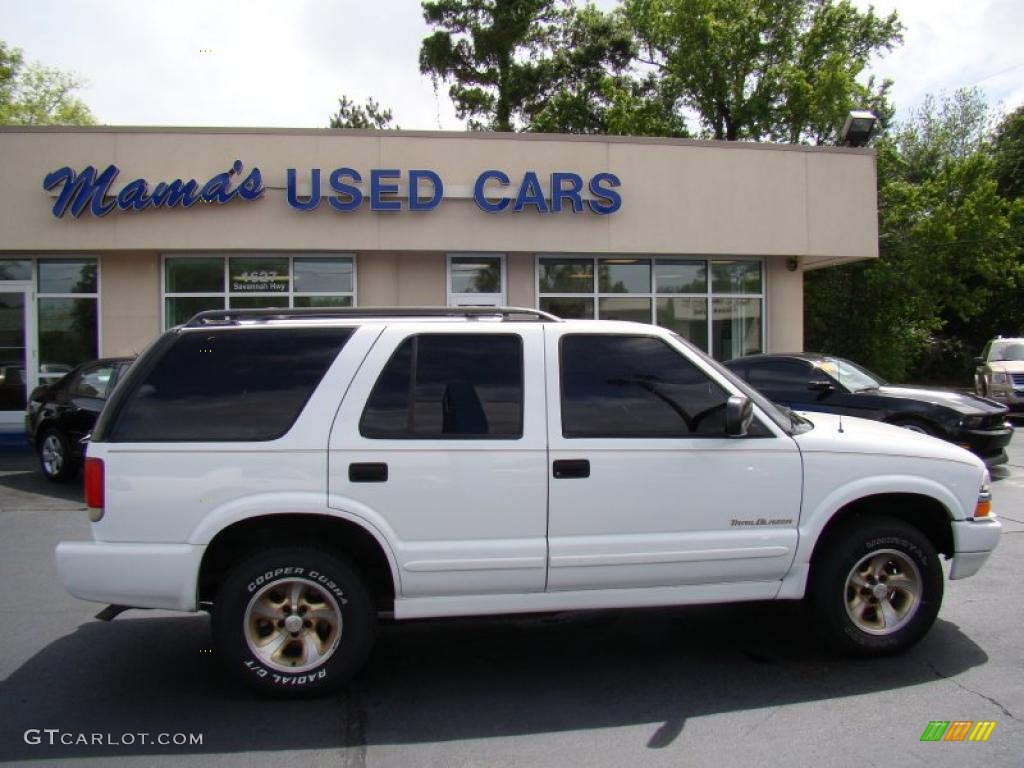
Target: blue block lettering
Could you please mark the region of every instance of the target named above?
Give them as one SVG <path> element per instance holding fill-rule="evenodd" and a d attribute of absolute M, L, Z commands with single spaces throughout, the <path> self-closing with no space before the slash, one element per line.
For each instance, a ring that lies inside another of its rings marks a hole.
<path fill-rule="evenodd" d="M 489 213 L 498 213 L 507 209 L 511 201 L 507 198 L 502 198 L 492 201 L 487 198 L 485 188 L 488 181 L 494 179 L 503 187 L 507 187 L 510 182 L 509 176 L 501 171 L 497 170 L 486 170 L 479 175 L 474 186 L 474 199 L 478 207 L 482 210 Z"/>
<path fill-rule="evenodd" d="M 333 170 L 330 177 L 330 186 L 339 195 L 328 199 L 330 206 L 336 210 L 344 212 L 356 210 L 361 204 L 363 200 L 363 193 L 359 188 L 344 181 L 348 179 L 355 183 L 362 182 L 362 177 L 356 170 L 344 167 Z"/>
<path fill-rule="evenodd" d="M 398 194 L 398 184 L 387 184 L 382 182 L 386 179 L 400 179 L 400 171 L 396 169 L 372 169 L 370 173 L 370 193 L 371 211 L 401 211 L 401 202 L 397 200 L 386 200 L 382 196 Z"/>

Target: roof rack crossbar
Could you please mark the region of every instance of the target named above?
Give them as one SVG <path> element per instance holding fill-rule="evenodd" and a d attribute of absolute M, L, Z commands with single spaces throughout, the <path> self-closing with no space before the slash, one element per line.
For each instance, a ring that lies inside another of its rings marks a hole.
<path fill-rule="evenodd" d="M 183 326 L 187 328 L 208 327 L 222 325 L 235 325 L 245 321 L 252 322 L 282 320 L 307 319 L 440 318 L 459 318 L 470 319 L 499 317 L 505 322 L 519 317 L 544 322 L 558 322 L 561 318 L 546 312 L 531 308 L 478 306 L 456 307 L 390 307 L 276 308 L 209 310 L 197 313 Z"/>

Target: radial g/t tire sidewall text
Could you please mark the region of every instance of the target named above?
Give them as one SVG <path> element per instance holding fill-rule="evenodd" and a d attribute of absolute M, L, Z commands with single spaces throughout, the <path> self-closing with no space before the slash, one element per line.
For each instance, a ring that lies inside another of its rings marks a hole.
<path fill-rule="evenodd" d="M 212 613 L 212 624 L 216 654 L 229 673 L 245 685 L 266 695 L 297 698 L 333 692 L 345 685 L 364 663 L 372 647 L 376 624 L 376 615 L 372 600 L 356 570 L 340 559 L 314 548 L 293 547 L 267 551 L 233 568 L 218 591 Z M 314 582 L 336 599 L 342 615 L 340 641 L 332 655 L 318 667 L 293 674 L 269 666 L 250 649 L 245 636 L 244 617 L 249 602 L 261 587 L 275 578 L 299 577 Z"/>

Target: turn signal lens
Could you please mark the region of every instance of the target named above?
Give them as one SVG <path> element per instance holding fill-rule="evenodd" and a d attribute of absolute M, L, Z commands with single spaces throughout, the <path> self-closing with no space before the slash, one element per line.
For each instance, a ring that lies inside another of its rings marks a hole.
<path fill-rule="evenodd" d="M 104 473 L 104 463 L 102 459 L 86 457 L 84 465 L 84 488 L 86 505 L 90 508 L 90 517 L 94 522 L 99 520 L 102 515 L 104 504 Z M 94 510 L 98 510 L 98 516 L 95 515 Z"/>
<path fill-rule="evenodd" d="M 991 514 L 991 499 L 989 495 L 983 494 L 977 501 L 974 517 L 977 518 L 986 517 Z"/>

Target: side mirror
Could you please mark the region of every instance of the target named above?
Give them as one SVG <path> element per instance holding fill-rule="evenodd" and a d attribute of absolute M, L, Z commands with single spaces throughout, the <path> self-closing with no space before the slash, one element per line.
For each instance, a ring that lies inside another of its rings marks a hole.
<path fill-rule="evenodd" d="M 734 395 L 729 397 L 726 404 L 725 425 L 726 434 L 730 437 L 744 437 L 748 431 L 753 418 L 753 404 L 745 395 Z"/>
<path fill-rule="evenodd" d="M 808 390 L 821 393 L 827 393 L 834 392 L 836 388 L 835 384 L 828 380 L 811 380 L 807 386 Z"/>
<path fill-rule="evenodd" d="M 974 358 L 974 364 L 978 366 L 982 366 L 986 363 L 984 357 L 979 356 Z"/>

